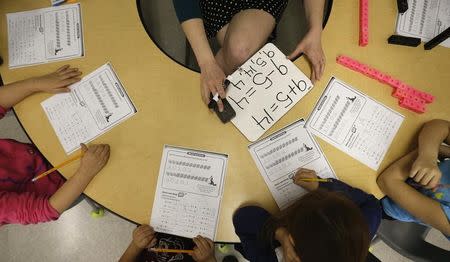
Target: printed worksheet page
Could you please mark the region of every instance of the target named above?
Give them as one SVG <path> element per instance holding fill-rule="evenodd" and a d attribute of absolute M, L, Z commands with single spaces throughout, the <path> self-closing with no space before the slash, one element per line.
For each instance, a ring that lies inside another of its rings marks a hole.
<path fill-rule="evenodd" d="M 120 123 L 134 115 L 137 111 L 131 100 L 110 63 L 107 63 L 88 75 L 83 77 L 81 81 L 70 86 L 71 92 L 69 93 L 57 94 L 42 102 L 41 105 L 45 112 L 54 130 L 66 153 L 69 154 L 80 148 L 80 143 L 88 143 Z"/>
<path fill-rule="evenodd" d="M 408 36 L 420 38 L 424 41 L 428 41 L 446 29 L 450 27 L 450 0 L 408 0 L 408 10 L 404 13 L 398 15 L 396 30 L 398 34 Z M 450 48 L 450 38 L 440 44 L 441 45 Z"/>
<path fill-rule="evenodd" d="M 262 48 L 237 70 L 227 78 L 230 82 L 227 91 L 227 100 L 236 112 L 236 116 L 231 121 L 249 141 L 256 141 L 276 122 L 285 114 L 305 95 L 311 90 L 313 86 L 311 82 L 275 45 L 268 43 Z"/>
<path fill-rule="evenodd" d="M 207 237 L 213 240 L 215 239 L 220 208 L 220 204 L 222 199 L 228 156 L 223 154 L 176 147 L 166 145 L 164 148 L 160 168 L 155 196 L 150 223 L 150 225 L 154 227 L 155 231 L 190 238 L 200 235 Z"/>
<path fill-rule="evenodd" d="M 275 133 L 255 143 L 249 145 L 249 150 L 260 172 L 280 209 L 284 209 L 292 204 L 308 191 L 293 183 L 293 178 L 299 168 L 305 168 L 315 170 L 320 178 L 336 178 L 335 174 L 320 147 L 305 127 L 305 121 L 301 119 Z"/>
<path fill-rule="evenodd" d="M 9 67 L 13 68 L 51 62 L 59 60 L 66 60 L 84 56 L 82 21 L 81 17 L 80 4 L 69 4 L 61 6 L 45 8 L 29 11 L 13 13 L 7 14 L 8 32 L 8 45 Z"/>
<path fill-rule="evenodd" d="M 403 115 L 391 109 L 353 88 L 344 82 L 336 78 L 332 77 L 306 123 L 306 127 L 313 133 L 374 170 L 378 169 L 387 151 L 399 129 L 404 119 Z"/>

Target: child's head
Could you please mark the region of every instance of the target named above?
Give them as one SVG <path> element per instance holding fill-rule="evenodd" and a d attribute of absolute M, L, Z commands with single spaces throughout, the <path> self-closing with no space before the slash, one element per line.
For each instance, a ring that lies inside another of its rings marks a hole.
<path fill-rule="evenodd" d="M 296 252 L 302 262 L 320 262 L 324 261 L 347 262 L 360 262 L 365 261 L 369 246 L 369 231 L 368 226 L 359 208 L 351 201 L 340 193 L 319 190 L 315 190 L 303 196 L 298 202 L 275 219 L 273 227 L 285 227 L 288 231 L 295 245 Z"/>

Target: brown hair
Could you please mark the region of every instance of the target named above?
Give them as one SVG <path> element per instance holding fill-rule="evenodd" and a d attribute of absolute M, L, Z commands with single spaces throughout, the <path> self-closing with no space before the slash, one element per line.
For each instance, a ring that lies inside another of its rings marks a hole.
<path fill-rule="evenodd" d="M 365 261 L 370 243 L 368 226 L 359 208 L 350 200 L 340 193 L 321 190 L 316 190 L 306 194 L 301 198 L 292 206 L 276 217 L 272 217 L 268 222 L 266 229 L 268 234 L 273 237 L 275 230 L 280 227 L 285 227 L 290 234 L 295 244 L 295 250 L 302 262 L 360 262 Z"/>

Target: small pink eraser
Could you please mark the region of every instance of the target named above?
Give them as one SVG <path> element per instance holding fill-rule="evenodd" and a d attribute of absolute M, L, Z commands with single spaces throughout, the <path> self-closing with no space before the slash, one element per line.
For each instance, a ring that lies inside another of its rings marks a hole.
<path fill-rule="evenodd" d="M 413 100 L 406 98 L 404 98 L 400 100 L 399 105 L 400 106 L 404 108 L 408 109 L 417 113 L 424 113 L 425 111 L 425 101 L 420 99 L 418 100 L 420 101 L 414 100 Z"/>

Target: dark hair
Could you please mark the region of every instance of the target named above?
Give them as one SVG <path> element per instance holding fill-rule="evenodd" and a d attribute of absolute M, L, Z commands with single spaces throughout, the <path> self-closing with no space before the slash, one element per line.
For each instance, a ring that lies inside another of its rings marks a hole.
<path fill-rule="evenodd" d="M 319 189 L 308 193 L 302 197 L 292 206 L 277 216 L 272 217 L 266 225 L 266 233 L 272 237 L 276 229 L 280 227 L 285 227 L 290 234 L 295 244 L 295 249 L 299 257 L 302 262 L 360 262 L 365 261 L 370 243 L 368 226 L 359 208 L 350 200 L 341 193 L 324 191 Z"/>

